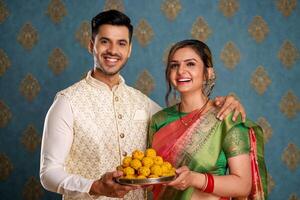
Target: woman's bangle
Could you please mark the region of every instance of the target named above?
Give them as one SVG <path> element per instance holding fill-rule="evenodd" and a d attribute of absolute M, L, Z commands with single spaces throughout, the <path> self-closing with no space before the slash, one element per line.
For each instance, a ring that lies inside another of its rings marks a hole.
<path fill-rule="evenodd" d="M 202 174 L 204 175 L 204 182 L 201 188 L 199 189 L 202 191 L 204 191 L 207 185 L 207 178 L 208 180 L 207 175 L 206 173 Z"/>
<path fill-rule="evenodd" d="M 212 174 L 207 173 L 205 174 L 207 179 L 206 183 L 207 182 L 206 186 L 203 190 L 203 192 L 210 193 L 212 193 L 214 189 L 214 178 Z"/>

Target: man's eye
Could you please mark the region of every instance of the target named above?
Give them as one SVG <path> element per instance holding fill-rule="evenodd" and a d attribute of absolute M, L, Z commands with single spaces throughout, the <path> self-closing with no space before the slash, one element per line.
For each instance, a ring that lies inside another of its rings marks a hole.
<path fill-rule="evenodd" d="M 120 46 L 124 46 L 128 45 L 124 42 L 120 42 L 120 44 L 119 42 Z"/>
<path fill-rule="evenodd" d="M 109 42 L 106 40 L 100 40 L 100 43 L 103 44 L 107 44 Z"/>

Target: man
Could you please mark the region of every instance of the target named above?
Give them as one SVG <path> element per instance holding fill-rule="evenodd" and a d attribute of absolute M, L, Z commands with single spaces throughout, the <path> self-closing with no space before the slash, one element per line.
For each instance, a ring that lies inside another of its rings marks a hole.
<path fill-rule="evenodd" d="M 120 71 L 125 64 L 131 53 L 133 28 L 129 18 L 119 11 L 111 10 L 97 14 L 92 20 L 92 37 L 89 48 L 94 58 L 94 68 L 87 75 L 85 79 L 78 82 L 57 94 L 54 102 L 48 111 L 45 121 L 41 152 L 40 176 L 42 184 L 47 190 L 63 194 L 64 199 L 89 199 L 93 198 L 104 199 L 115 197 L 129 199 L 143 199 L 143 191 L 137 187 L 126 186 L 118 184 L 113 179 L 122 176 L 122 172 L 115 171 L 115 167 L 119 165 L 124 156 L 136 149 L 145 149 L 148 122 L 152 115 L 161 109 L 157 104 L 137 90 L 126 85 L 124 80 L 120 75 Z M 235 109 L 237 115 L 240 111 L 244 114 L 243 108 L 234 98 L 228 98 L 220 112 L 220 118 Z"/>

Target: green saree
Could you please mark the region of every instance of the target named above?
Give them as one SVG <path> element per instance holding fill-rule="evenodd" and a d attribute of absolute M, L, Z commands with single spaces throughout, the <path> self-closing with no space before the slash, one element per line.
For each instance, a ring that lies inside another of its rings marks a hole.
<path fill-rule="evenodd" d="M 211 109 L 202 116 L 196 111 L 189 113 L 179 113 L 176 106 L 172 106 L 157 113 L 153 116 L 149 127 L 148 142 L 148 147 L 152 146 L 163 158 L 171 163 L 177 168 L 184 165 L 188 166 L 190 170 L 202 173 L 209 173 L 221 176 L 226 174 L 228 170 L 227 159 L 242 154 L 248 154 L 254 149 L 251 149 L 251 139 L 250 132 L 255 133 L 254 139 L 256 139 L 257 148 L 255 148 L 256 158 L 258 162 L 258 179 L 254 179 L 258 187 L 252 186 L 252 191 L 248 199 L 262 200 L 267 198 L 267 190 L 266 169 L 263 156 L 263 136 L 262 129 L 248 119 L 244 124 L 239 117 L 234 123 L 231 119 L 233 114 L 226 117 L 222 122 L 215 118 L 217 111 L 216 107 Z M 163 187 L 159 186 L 154 188 L 154 199 L 174 199 L 187 200 L 191 199 L 194 188 L 189 188 L 184 191 L 180 191 L 170 187 Z M 188 126 L 181 121 L 189 122 Z"/>

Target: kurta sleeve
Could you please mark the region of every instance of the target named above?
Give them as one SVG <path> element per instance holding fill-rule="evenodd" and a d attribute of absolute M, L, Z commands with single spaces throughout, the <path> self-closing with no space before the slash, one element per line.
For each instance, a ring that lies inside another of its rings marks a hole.
<path fill-rule="evenodd" d="M 93 180 L 90 180 L 78 175 L 72 174 L 67 173 L 64 169 L 65 161 L 71 148 L 73 140 L 73 115 L 71 107 L 66 97 L 59 95 L 55 100 L 48 112 L 45 120 L 44 127 L 42 142 L 40 164 L 40 178 L 41 182 L 45 189 L 54 192 L 78 198 L 86 196 L 90 197 L 88 193 L 93 182 Z"/>

